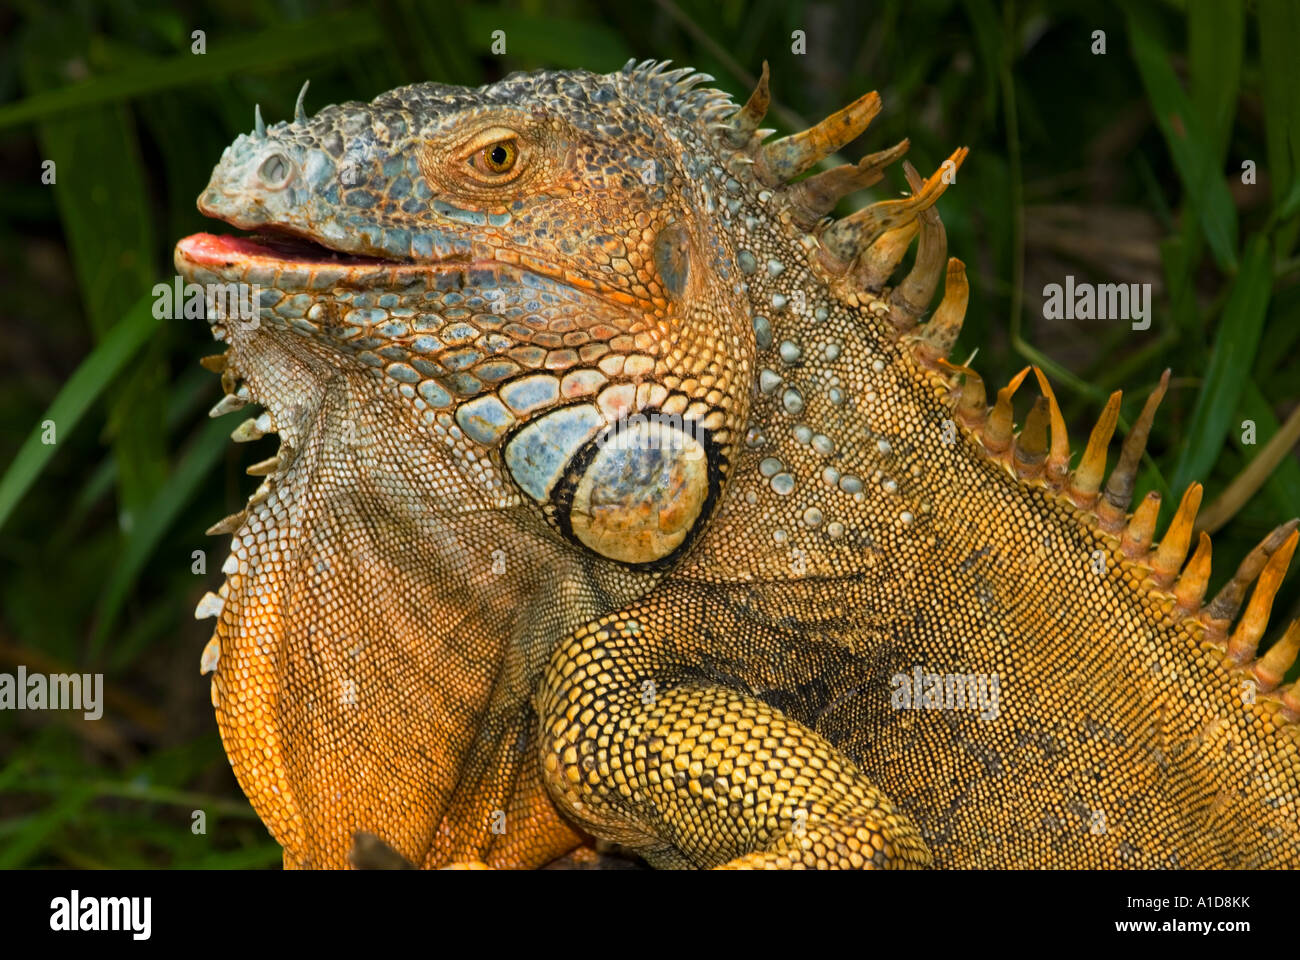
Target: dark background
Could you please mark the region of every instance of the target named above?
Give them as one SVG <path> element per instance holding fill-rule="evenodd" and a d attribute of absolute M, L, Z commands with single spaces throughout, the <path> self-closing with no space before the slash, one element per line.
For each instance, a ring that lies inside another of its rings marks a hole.
<path fill-rule="evenodd" d="M 1215 527 L 1215 589 L 1270 527 L 1299 513 L 1300 289 L 1300 58 L 1300 5 L 1286 0 L 1103 3 L 940 0 L 859 3 L 683 0 L 482 4 L 259 2 L 19 2 L 0 8 L 0 620 L 0 671 L 104 672 L 107 707 L 97 723 L 68 712 L 0 713 L 0 867 L 265 867 L 279 864 L 279 852 L 241 795 L 223 755 L 198 661 L 212 623 L 191 617 L 199 596 L 218 585 L 224 544 L 203 529 L 239 507 L 257 483 L 242 468 L 273 453 L 273 439 L 236 447 L 227 437 L 243 415 L 207 419 L 221 388 L 196 360 L 215 351 L 203 321 L 154 321 L 149 290 L 172 276 L 171 245 L 206 226 L 193 203 L 226 143 L 252 127 L 255 102 L 270 123 L 290 116 L 302 80 L 311 78 L 308 111 L 423 79 L 476 85 L 524 68 L 618 69 L 629 57 L 672 60 L 704 70 L 743 101 L 764 58 L 772 63 L 773 124 L 784 134 L 878 88 L 886 107 L 864 138 L 842 151 L 847 160 L 910 136 L 912 161 L 926 174 L 963 143 L 972 153 L 940 205 L 953 253 L 967 261 L 973 295 L 955 360 L 979 348 L 976 365 L 992 388 L 1031 361 L 1051 375 L 1079 450 L 1109 391 L 1124 386 L 1126 425 L 1167 364 L 1175 371 L 1138 487 L 1163 491 L 1167 512 L 1191 479 L 1202 479 Z M 1153 283 L 1152 329 L 1136 333 L 1121 322 L 1043 320 L 1042 290 L 1071 272 L 1079 281 Z M 1276 606 L 1270 640 L 1300 611 L 1299 577 L 1290 577 Z M 1272 473 L 1250 464 L 1282 429 L 1289 451 Z M 896 169 L 874 191 L 880 199 L 905 187 Z M 54 420 L 58 443 L 43 446 L 35 434 L 44 420 Z M 1256 421 L 1257 445 L 1241 444 L 1241 420 Z M 494 30 L 506 31 L 507 54 L 490 53 Z M 41 184 L 42 161 L 56 161 L 56 184 Z M 207 833 L 190 831 L 193 810 L 206 811 Z M 791 53 L 793 30 L 806 32 L 806 54 Z M 205 31 L 206 53 L 191 53 L 194 29 Z M 206 550 L 207 573 L 194 573 L 193 551 Z M 1256 183 L 1242 184 L 1243 161 L 1255 163 Z M 1235 480 L 1252 498 L 1220 497 Z M 1095 30 L 1105 31 L 1105 54 L 1093 53 Z"/>

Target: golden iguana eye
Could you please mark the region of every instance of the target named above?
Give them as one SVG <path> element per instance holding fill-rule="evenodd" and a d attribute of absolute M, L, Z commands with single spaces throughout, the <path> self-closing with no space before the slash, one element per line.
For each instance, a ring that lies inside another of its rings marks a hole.
<path fill-rule="evenodd" d="M 474 153 L 470 159 L 470 164 L 477 172 L 497 178 L 513 170 L 518 160 L 518 146 L 514 138 L 490 143 Z"/>

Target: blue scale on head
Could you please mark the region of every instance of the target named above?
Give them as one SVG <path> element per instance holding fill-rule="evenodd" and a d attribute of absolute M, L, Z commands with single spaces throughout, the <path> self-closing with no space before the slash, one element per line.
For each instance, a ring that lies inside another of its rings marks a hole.
<path fill-rule="evenodd" d="M 458 407 L 455 416 L 457 422 L 469 438 L 483 445 L 492 445 L 515 423 L 515 418 L 496 396 L 490 394 L 464 403 Z"/>
<path fill-rule="evenodd" d="M 504 360 L 498 360 L 480 364 L 476 369 L 476 374 L 482 379 L 489 382 L 496 382 L 504 379 L 519 369 L 518 365 L 512 361 Z"/>
<path fill-rule="evenodd" d="M 440 358 L 442 363 L 450 370 L 457 371 L 471 367 L 483 358 L 481 352 L 475 349 L 460 349 L 442 354 Z"/>
<path fill-rule="evenodd" d="M 440 384 L 432 380 L 425 380 L 420 383 L 418 391 L 423 398 L 431 405 L 435 407 L 446 407 L 452 404 L 453 398 Z"/>
<path fill-rule="evenodd" d="M 559 397 L 559 381 L 552 375 L 535 375 L 515 380 L 501 387 L 499 392 L 503 400 L 514 410 L 521 413 L 528 412 L 555 403 Z"/>

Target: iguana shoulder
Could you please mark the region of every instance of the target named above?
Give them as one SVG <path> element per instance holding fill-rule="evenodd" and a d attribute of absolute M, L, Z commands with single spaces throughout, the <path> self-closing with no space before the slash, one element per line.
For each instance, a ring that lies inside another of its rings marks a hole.
<path fill-rule="evenodd" d="M 926 180 L 904 164 L 911 194 L 829 219 L 841 197 L 877 182 L 907 142 L 847 165 L 803 176 L 865 129 L 881 105 L 870 93 L 811 129 L 776 141 L 760 128 L 769 101 L 767 73 L 742 107 L 694 73 L 647 62 L 604 77 L 580 72 L 524 74 L 472 91 L 426 83 L 264 128 L 236 139 L 216 169 L 199 208 L 258 237 L 191 236 L 177 245 L 177 267 L 194 281 L 261 285 L 258 322 L 213 316 L 229 409 L 254 400 L 266 410 L 236 431 L 237 439 L 278 432 L 282 446 L 246 509 L 215 528 L 234 537 L 224 586 L 200 606 L 218 625 L 205 659 L 224 744 L 246 793 L 295 866 L 342 866 L 356 830 L 371 832 L 414 864 L 538 865 L 572 848 L 583 833 L 622 843 L 663 866 L 1294 866 L 1300 789 L 1300 689 L 1280 685 L 1300 646 L 1300 626 L 1257 658 L 1273 598 L 1297 542 L 1294 520 L 1275 530 L 1208 604 L 1209 540 L 1193 528 L 1201 487 L 1193 485 L 1157 544 L 1155 494 L 1129 513 L 1137 465 L 1166 380 L 1156 388 L 1105 477 L 1120 397 L 1112 397 L 1074 468 L 1064 420 L 1046 377 L 1032 368 L 1040 396 L 1018 431 L 1011 402 L 1029 367 L 990 400 L 976 371 L 948 361 L 969 296 L 963 264 L 950 258 L 936 203 L 966 156 L 960 149 Z"/>

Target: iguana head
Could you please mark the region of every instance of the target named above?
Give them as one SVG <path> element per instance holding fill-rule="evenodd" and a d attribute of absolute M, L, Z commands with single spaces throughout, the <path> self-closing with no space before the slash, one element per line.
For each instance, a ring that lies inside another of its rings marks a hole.
<path fill-rule="evenodd" d="M 918 263 L 888 305 L 911 319 L 926 309 L 943 270 L 945 245 L 937 217 L 925 217 L 964 155 L 962 150 L 928 183 L 909 170 L 916 195 L 875 205 L 836 224 L 824 218 L 841 196 L 880 180 L 882 168 L 903 154 L 907 142 L 848 166 L 789 183 L 864 130 L 881 105 L 873 92 L 807 131 L 770 143 L 758 127 L 768 103 L 766 77 L 742 110 L 720 91 L 695 88 L 707 75 L 646 63 L 606 77 L 582 72 L 523 74 L 476 90 L 425 83 L 392 91 L 367 104 L 345 103 L 306 117 L 300 96 L 296 119 L 241 134 L 225 152 L 198 204 L 202 212 L 254 233 L 253 237 L 194 235 L 177 245 L 177 266 L 190 280 L 255 283 L 260 291 L 260 333 L 218 321 L 217 336 L 232 341 L 231 363 L 282 427 L 277 408 L 304 408 L 302 383 L 258 389 L 251 368 L 277 353 L 271 342 L 309 338 L 283 350 L 327 357 L 332 368 L 381 379 L 438 440 L 474 492 L 499 507 L 523 504 L 563 537 L 618 563 L 660 569 L 682 556 L 706 523 L 742 439 L 752 390 L 775 391 L 771 375 L 756 379 L 754 348 L 770 346 L 772 313 L 807 313 L 814 323 L 824 312 L 787 267 L 791 243 L 802 244 L 824 281 L 849 291 L 881 287 L 923 224 Z M 797 388 L 778 393 L 787 408 L 802 406 Z"/>
<path fill-rule="evenodd" d="M 707 171 L 718 163 L 699 118 L 725 100 L 673 75 L 642 71 L 608 75 L 546 73 L 515 77 L 475 90 L 426 83 L 391 91 L 368 104 L 346 103 L 280 123 L 239 136 L 224 154 L 198 204 L 204 213 L 256 234 L 252 237 L 195 235 L 177 245 L 177 265 L 189 278 L 256 283 L 261 289 L 260 329 L 248 333 L 220 320 L 216 331 L 234 347 L 230 362 L 246 380 L 277 353 L 312 353 L 348 376 L 373 378 L 407 405 L 409 416 L 474 488 L 468 495 L 501 507 L 522 503 L 545 519 L 552 530 L 603 557 L 631 565 L 659 565 L 682 553 L 709 514 L 748 406 L 753 336 L 733 240 L 714 212 L 728 194 Z M 273 410 L 302 403 L 303 384 L 270 382 L 253 396 Z"/>

